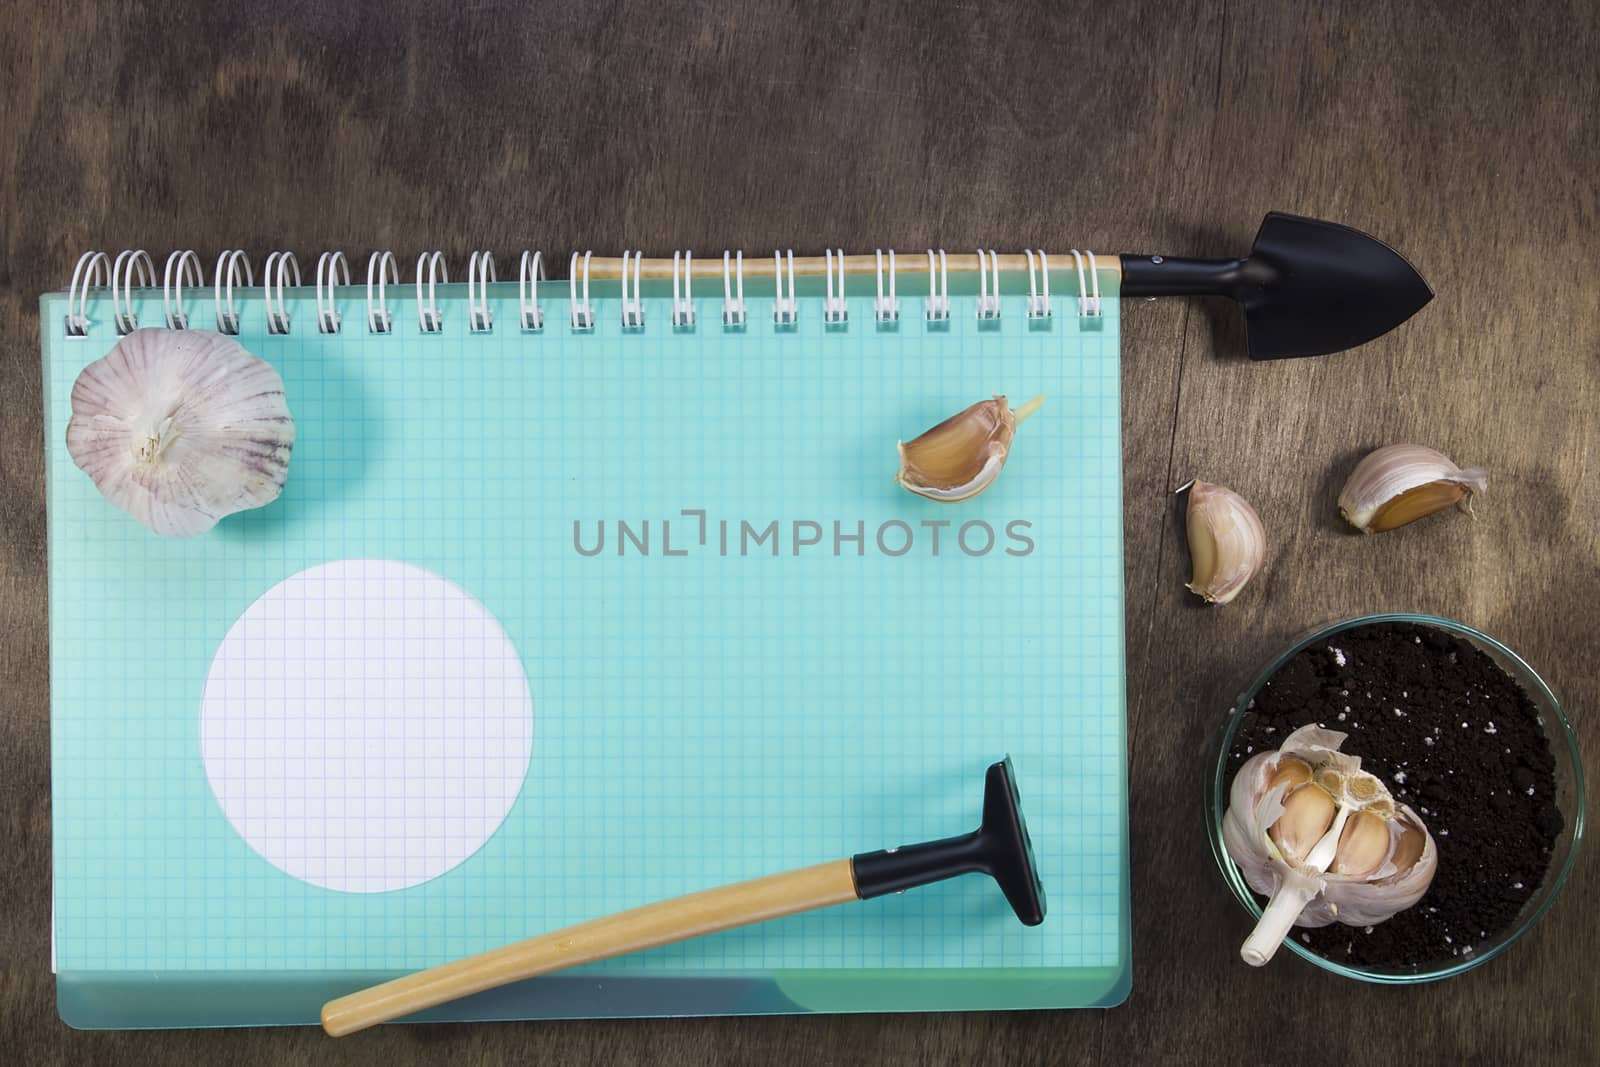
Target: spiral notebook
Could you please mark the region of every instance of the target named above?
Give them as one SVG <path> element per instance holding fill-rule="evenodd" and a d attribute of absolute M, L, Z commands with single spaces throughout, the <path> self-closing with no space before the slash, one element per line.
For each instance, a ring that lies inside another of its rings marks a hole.
<path fill-rule="evenodd" d="M 70 289 L 41 299 L 47 449 L 52 708 L 54 962 L 62 1017 L 80 1028 L 314 1023 L 323 1000 L 396 975 L 660 898 L 976 826 L 985 765 L 1011 754 L 1050 909 L 1043 926 L 1021 927 L 992 883 L 976 876 L 687 942 L 486 993 L 425 1014 L 446 1019 L 1034 1008 L 1118 1004 L 1130 988 L 1120 492 L 1118 273 L 1077 257 L 828 257 L 825 274 L 779 259 L 694 262 L 571 260 L 570 279 L 543 282 L 537 258 L 522 256 L 519 283 L 495 283 L 493 256 L 473 255 L 463 285 L 433 255 L 402 286 L 391 257 L 376 256 L 354 286 L 341 256 L 324 256 L 309 287 L 288 254 L 270 258 L 262 287 L 241 253 L 224 254 L 210 280 L 181 252 L 158 278 L 149 257 L 85 258 Z M 64 447 L 74 379 L 130 330 L 147 327 L 223 331 L 281 373 L 297 434 L 283 496 L 189 540 L 159 538 L 104 500 Z M 989 491 L 955 506 L 925 500 L 895 485 L 896 443 L 989 396 L 1045 397 Z"/>

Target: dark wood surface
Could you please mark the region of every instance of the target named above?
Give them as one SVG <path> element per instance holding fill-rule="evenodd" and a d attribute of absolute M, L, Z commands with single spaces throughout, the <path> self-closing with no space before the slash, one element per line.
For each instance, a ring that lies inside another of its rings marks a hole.
<path fill-rule="evenodd" d="M 1215 875 L 1198 803 L 1212 729 L 1238 687 L 1285 640 L 1315 623 L 1377 610 L 1435 611 L 1478 625 L 1522 651 L 1565 698 L 1592 768 L 1599 752 L 1596 604 L 1600 602 L 1600 301 L 1595 253 L 1600 200 L 1600 9 L 1593 4 L 1158 2 L 1100 4 L 858 3 L 333 4 L 272 0 L 256 4 L 12 4 L 0 20 L 0 406 L 0 895 L 0 1046 L 15 1063 L 359 1062 L 449 1056 L 453 1062 L 1088 1063 L 1126 1060 L 1385 1062 L 1599 1060 L 1600 850 L 1589 847 L 1558 906 L 1526 942 L 1474 973 L 1426 988 L 1388 989 L 1343 982 L 1289 957 L 1252 972 L 1235 955 L 1248 922 Z M 1411 324 L 1353 354 L 1270 366 L 1243 361 L 1240 320 L 1227 308 L 1174 300 L 1127 306 L 1123 328 L 1126 558 L 1135 983 L 1127 1005 L 1104 1012 L 393 1027 L 335 1044 L 313 1030 L 96 1034 L 70 1032 L 55 1017 L 48 951 L 50 833 L 46 573 L 36 296 L 65 282 L 81 249 L 196 247 L 208 264 L 222 247 L 316 251 L 444 248 L 456 263 L 472 248 L 723 248 L 1024 247 L 1238 253 L 1268 208 L 1331 217 L 1380 235 L 1410 256 L 1439 295 Z M 1346 535 L 1332 500 L 1362 450 L 1401 439 L 1424 442 L 1493 473 L 1476 522 L 1451 515 L 1378 539 Z M 1183 590 L 1187 561 L 1169 490 L 1194 475 L 1233 485 L 1257 505 L 1271 536 L 1269 568 L 1234 606 L 1204 610 Z"/>

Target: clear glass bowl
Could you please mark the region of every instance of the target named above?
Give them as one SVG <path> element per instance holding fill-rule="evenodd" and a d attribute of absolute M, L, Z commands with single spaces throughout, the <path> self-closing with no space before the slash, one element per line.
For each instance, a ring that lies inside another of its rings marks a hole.
<path fill-rule="evenodd" d="M 1227 774 L 1227 756 L 1242 715 L 1263 685 L 1289 660 L 1308 646 L 1322 644 L 1339 632 L 1376 623 L 1397 622 L 1440 628 L 1484 651 L 1522 686 L 1538 709 L 1555 761 L 1556 801 L 1566 825 L 1553 846 L 1550 867 L 1539 890 L 1529 898 L 1516 922 L 1496 937 L 1478 946 L 1470 958 L 1454 959 L 1419 970 L 1361 968 L 1335 962 L 1316 953 L 1292 936 L 1283 945 L 1318 967 L 1349 978 L 1382 984 L 1414 984 L 1445 979 L 1482 965 L 1524 937 L 1548 911 L 1573 870 L 1584 827 L 1585 791 L 1578 741 L 1553 692 L 1527 663 L 1500 642 L 1462 623 L 1435 616 L 1411 614 L 1379 614 L 1345 620 L 1310 632 L 1273 659 L 1232 705 L 1218 739 L 1216 768 L 1206 792 L 1207 824 L 1213 854 L 1230 889 L 1252 916 L 1259 918 L 1262 907 L 1227 853 L 1220 836 L 1231 782 Z"/>

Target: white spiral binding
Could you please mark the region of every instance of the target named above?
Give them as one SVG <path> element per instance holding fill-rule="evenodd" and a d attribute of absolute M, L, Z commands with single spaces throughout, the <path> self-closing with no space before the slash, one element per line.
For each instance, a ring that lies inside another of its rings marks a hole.
<path fill-rule="evenodd" d="M 480 251 L 472 254 L 469 259 L 468 276 L 468 320 L 470 332 L 491 332 L 493 327 L 493 314 L 488 302 L 488 284 L 497 280 L 492 251 Z"/>
<path fill-rule="evenodd" d="M 980 249 L 977 253 L 979 262 L 980 284 L 976 308 L 977 318 L 990 320 L 1000 318 L 1000 283 L 997 254 L 992 249 L 986 253 Z M 991 293 L 990 284 L 991 273 L 993 277 Z"/>
<path fill-rule="evenodd" d="M 634 269 L 632 294 L 629 290 L 629 269 L 630 254 L 624 250 L 622 257 L 620 313 L 623 329 L 642 329 L 644 325 L 644 310 L 641 293 L 642 285 L 642 252 L 635 250 L 632 254 L 632 261 Z"/>
<path fill-rule="evenodd" d="M 785 296 L 784 277 L 784 262 L 782 254 L 775 250 L 775 280 L 776 292 L 774 306 L 774 323 L 778 325 L 795 325 L 798 320 L 798 306 L 795 295 L 793 252 L 791 248 L 788 252 L 788 279 L 787 296 Z"/>
<path fill-rule="evenodd" d="M 110 259 L 104 252 L 90 251 L 83 254 L 76 263 L 69 288 L 65 332 L 67 337 L 86 337 L 90 323 L 87 314 L 88 290 L 96 285 L 107 286 L 110 282 Z"/>
<path fill-rule="evenodd" d="M 163 274 L 163 308 L 166 327 L 173 330 L 187 329 L 188 318 L 184 310 L 182 290 L 187 276 L 192 287 L 197 288 L 203 287 L 202 269 L 197 254 L 190 250 L 179 250 L 171 253 L 165 263 Z"/>
<path fill-rule="evenodd" d="M 874 304 L 874 312 L 876 320 L 881 323 L 899 321 L 899 307 L 896 293 L 895 252 L 891 249 L 888 254 L 888 295 L 886 300 L 884 293 L 884 252 L 879 248 L 876 252 L 876 279 L 877 289 Z"/>
<path fill-rule="evenodd" d="M 111 291 L 113 324 L 123 336 L 139 327 L 133 304 L 133 289 L 155 287 L 154 262 L 145 250 L 129 249 L 110 259 L 106 253 L 90 250 L 77 259 L 67 294 L 65 336 L 76 338 L 88 335 L 90 290 L 102 285 Z M 234 289 L 256 285 L 251 260 L 242 249 L 229 249 L 218 256 L 213 281 L 216 327 L 221 333 L 238 334 L 241 315 L 234 302 Z M 301 270 L 294 252 L 276 251 L 267 256 L 261 281 L 268 333 L 287 334 L 291 327 L 285 289 L 301 287 Z M 203 287 L 203 266 L 194 250 L 176 250 L 167 257 L 161 279 L 164 318 L 168 329 L 190 329 L 183 289 Z M 343 252 L 325 252 L 318 259 L 315 284 L 317 329 L 322 333 L 339 333 L 343 324 L 336 303 L 336 288 L 352 284 L 349 266 Z M 367 266 L 367 327 L 373 334 L 393 331 L 385 286 L 399 284 L 398 265 L 392 252 L 373 252 Z M 436 288 L 450 280 L 442 251 L 419 256 L 416 279 L 419 329 L 430 334 L 444 329 Z M 493 253 L 484 249 L 470 256 L 467 281 L 469 330 L 491 332 L 494 320 L 488 289 L 497 280 Z M 541 252 L 524 251 L 519 269 L 519 324 L 526 331 L 543 330 L 544 318 L 537 287 L 545 275 Z M 827 249 L 824 258 L 823 321 L 831 326 L 848 324 L 846 257 L 842 249 Z M 622 253 L 620 316 L 625 330 L 645 327 L 642 253 L 636 250 Z M 591 252 L 573 253 L 569 273 L 570 320 L 573 330 L 594 330 L 596 312 L 590 289 Z M 677 330 L 696 326 L 692 251 L 675 251 L 670 322 Z M 777 326 L 795 326 L 799 313 L 793 251 L 774 251 L 775 290 L 773 320 Z M 744 327 L 747 321 L 742 251 L 724 251 L 722 317 L 726 327 Z M 1027 318 L 1044 319 L 1053 317 L 1049 257 L 1043 249 L 1024 249 L 1028 269 Z M 976 315 L 984 320 L 999 318 L 1002 304 L 999 253 L 979 248 Z M 1073 249 L 1080 318 L 1102 317 L 1103 305 L 1096 253 Z M 875 319 L 882 324 L 899 320 L 896 252 L 876 251 Z M 947 254 L 928 249 L 929 288 L 923 310 L 928 321 L 947 321 L 951 311 Z"/>
<path fill-rule="evenodd" d="M 747 311 L 744 292 L 744 276 L 742 260 L 742 250 L 737 252 L 736 258 L 732 261 L 736 271 L 736 285 L 730 273 L 730 253 L 725 250 L 723 261 L 724 287 L 724 298 L 722 308 L 722 316 L 725 327 L 742 327 L 746 325 Z"/>
<path fill-rule="evenodd" d="M 826 288 L 824 302 L 824 322 L 833 325 L 846 324 L 848 315 L 848 307 L 845 294 L 845 266 L 843 249 L 838 249 L 837 254 L 837 293 L 835 289 L 835 252 L 825 249 Z"/>
<path fill-rule="evenodd" d="M 590 259 L 593 252 L 587 251 L 582 254 L 582 294 L 581 303 L 579 298 L 578 277 L 579 253 L 574 252 L 569 267 L 569 313 L 571 328 L 575 330 L 593 330 L 595 325 L 595 313 L 590 298 Z"/>
<path fill-rule="evenodd" d="M 695 324 L 695 311 L 692 295 L 692 250 L 681 253 L 675 250 L 673 260 L 672 326 L 677 329 L 693 328 Z M 680 254 L 682 261 L 682 293 L 680 298 Z"/>
<path fill-rule="evenodd" d="M 240 279 L 240 269 L 242 264 L 243 286 L 249 288 L 254 286 L 253 267 L 247 254 L 243 250 L 231 249 L 221 253 L 217 262 L 214 275 L 214 304 L 217 330 L 223 334 L 237 335 L 240 331 L 240 318 L 233 299 L 234 286 Z"/>
<path fill-rule="evenodd" d="M 152 260 L 144 250 L 124 250 L 118 254 L 112 265 L 110 278 L 113 307 L 113 319 L 118 333 L 125 335 L 138 328 L 137 318 L 132 311 L 132 291 L 135 275 L 139 278 L 139 287 L 144 288 L 153 287 L 155 274 Z"/>
<path fill-rule="evenodd" d="M 448 284 L 448 269 L 441 251 L 422 253 L 419 257 L 416 270 L 416 288 L 419 329 L 424 333 L 442 332 L 443 326 L 442 314 L 436 302 L 436 288 L 439 281 Z M 427 295 L 425 301 L 423 291 L 424 269 L 427 273 Z"/>
<path fill-rule="evenodd" d="M 1043 280 L 1043 287 L 1041 296 L 1036 273 L 1035 254 L 1034 250 L 1025 250 L 1029 274 L 1029 295 L 1027 307 L 1027 317 L 1031 319 L 1050 318 L 1052 313 L 1049 285 L 1049 265 L 1046 253 L 1042 249 L 1037 252 L 1039 264 L 1042 268 Z"/>
<path fill-rule="evenodd" d="M 296 256 L 292 252 L 280 251 L 269 254 L 264 266 L 262 284 L 268 332 L 272 334 L 288 334 L 291 326 L 290 316 L 285 303 L 284 290 L 292 269 L 293 287 L 298 288 L 302 285 L 302 277 Z"/>
<path fill-rule="evenodd" d="M 1098 317 L 1102 315 L 1102 307 L 1096 260 L 1093 251 L 1082 253 L 1073 248 L 1072 253 L 1076 262 L 1079 284 L 1078 308 L 1080 317 Z M 1088 275 L 1092 282 L 1092 296 L 1086 284 L 1084 254 L 1088 259 Z"/>
<path fill-rule="evenodd" d="M 542 331 L 545 317 L 538 302 L 538 283 L 544 273 L 541 252 L 524 250 L 519 267 L 519 307 L 521 328 L 525 331 Z"/>
<path fill-rule="evenodd" d="M 373 252 L 369 258 L 366 278 L 367 300 L 367 328 L 370 333 L 386 334 L 392 331 L 392 316 L 387 307 L 386 296 L 386 282 L 399 286 L 397 259 L 391 251 Z"/>
<path fill-rule="evenodd" d="M 323 252 L 317 262 L 316 281 L 317 331 L 326 334 L 338 333 L 341 328 L 341 319 L 334 302 L 336 285 L 350 286 L 351 278 L 348 263 L 342 251 Z"/>
<path fill-rule="evenodd" d="M 950 314 L 947 256 L 943 248 L 937 252 L 937 265 L 934 251 L 930 249 L 927 251 L 929 275 L 929 294 L 925 299 L 925 318 L 929 321 L 948 321 Z"/>

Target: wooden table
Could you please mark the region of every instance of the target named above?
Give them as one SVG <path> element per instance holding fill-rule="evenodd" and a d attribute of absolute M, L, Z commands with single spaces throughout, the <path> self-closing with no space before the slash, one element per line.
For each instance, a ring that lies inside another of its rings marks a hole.
<path fill-rule="evenodd" d="M 446 1052 L 456 1062 L 1092 1062 L 1290 1058 L 1337 1062 L 1596 1061 L 1600 996 L 1600 848 L 1588 847 L 1562 900 L 1531 938 L 1488 966 L 1448 983 L 1398 991 L 1343 982 L 1289 957 L 1252 972 L 1235 955 L 1248 923 L 1215 874 L 1198 805 L 1209 736 L 1231 696 L 1272 651 L 1313 623 L 1381 609 L 1440 612 L 1482 627 L 1524 652 L 1566 699 L 1592 768 L 1600 768 L 1600 640 L 1600 300 L 1595 283 L 1600 151 L 1600 11 L 1594 4 L 1290 4 L 1236 0 L 1081 3 L 670 3 L 370 5 L 283 1 L 209 5 L 13 4 L 0 40 L 4 260 L 0 262 L 0 817 L 6 861 L 0 865 L 0 1045 L 20 1062 L 402 1061 Z M 1265 365 L 1248 363 L 1234 308 L 1175 299 L 1127 307 L 1123 326 L 1126 562 L 1136 985 L 1127 1005 L 1108 1012 L 393 1027 L 334 1045 L 314 1030 L 92 1034 L 70 1032 L 54 1016 L 48 952 L 50 833 L 45 539 L 36 296 L 64 284 L 81 249 L 193 246 L 208 264 L 222 247 L 317 251 L 444 248 L 455 263 L 470 249 L 775 248 L 1074 247 L 1229 255 L 1245 249 L 1263 212 L 1275 208 L 1336 219 L 1380 235 L 1413 259 L 1438 298 L 1400 331 L 1345 356 Z M 1332 501 L 1359 453 L 1393 440 L 1421 441 L 1493 473 L 1476 522 L 1452 515 L 1376 539 L 1347 535 Z M 1269 568 L 1237 604 L 1208 610 L 1182 589 L 1188 561 L 1170 490 L 1194 475 L 1234 486 L 1257 505 L 1272 538 Z"/>

